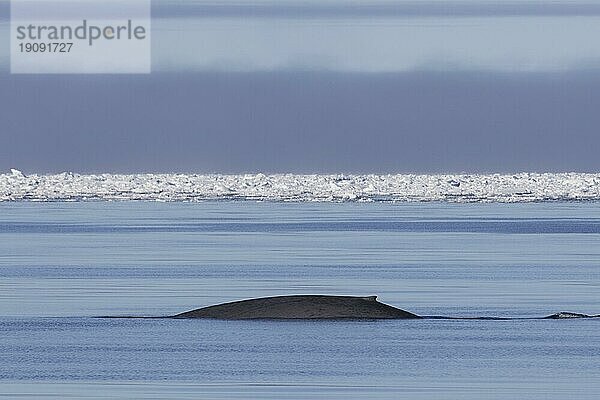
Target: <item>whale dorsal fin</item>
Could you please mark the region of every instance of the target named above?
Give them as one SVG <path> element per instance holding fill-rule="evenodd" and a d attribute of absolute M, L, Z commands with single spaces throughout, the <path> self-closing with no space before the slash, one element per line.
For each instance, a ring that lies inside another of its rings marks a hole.
<path fill-rule="evenodd" d="M 373 296 L 369 296 L 363 297 L 364 300 L 371 301 L 377 301 L 377 296 L 375 295 Z"/>

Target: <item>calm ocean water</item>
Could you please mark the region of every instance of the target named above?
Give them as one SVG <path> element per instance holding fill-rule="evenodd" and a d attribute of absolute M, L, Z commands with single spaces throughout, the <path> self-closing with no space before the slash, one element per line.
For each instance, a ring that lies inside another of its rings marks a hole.
<path fill-rule="evenodd" d="M 322 204 L 230 202 L 182 203 L 111 202 L 66 203 L 0 203 L 0 397 L 63 398 L 200 398 L 479 398 L 592 399 L 600 392 L 600 320 L 453 321 L 449 320 L 393 321 L 248 321 L 95 319 L 101 315 L 167 315 L 202 306 L 249 297 L 290 294 L 378 295 L 380 301 L 423 315 L 538 317 L 561 311 L 600 314 L 600 203 L 490 204 Z"/>

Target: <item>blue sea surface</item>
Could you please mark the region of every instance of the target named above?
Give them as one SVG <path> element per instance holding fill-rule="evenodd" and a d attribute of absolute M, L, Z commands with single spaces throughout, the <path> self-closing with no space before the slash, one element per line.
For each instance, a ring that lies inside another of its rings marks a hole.
<path fill-rule="evenodd" d="M 147 319 L 99 319 L 93 317 L 108 315 L 164 316 L 203 306 L 252 297 L 294 294 L 378 295 L 380 301 L 423 315 L 527 317 L 545 316 L 560 311 L 600 314 L 600 203 L 469 204 L 425 203 L 278 203 L 237 201 L 194 203 L 117 202 L 0 203 L 0 398 L 340 398 L 596 399 L 600 390 L 600 319 L 544 320 L 235 321 Z"/>

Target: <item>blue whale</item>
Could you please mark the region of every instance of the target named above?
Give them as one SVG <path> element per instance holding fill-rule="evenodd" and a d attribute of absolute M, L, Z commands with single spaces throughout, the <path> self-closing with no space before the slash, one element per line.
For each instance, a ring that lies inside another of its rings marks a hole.
<path fill-rule="evenodd" d="M 378 319 L 433 319 L 456 320 L 509 320 L 554 319 L 600 318 L 600 315 L 591 315 L 568 312 L 561 312 L 543 317 L 487 317 L 421 316 L 377 301 L 377 296 L 358 297 L 354 296 L 311 295 L 289 295 L 285 296 L 266 297 L 242 300 L 204 307 L 173 315 L 156 317 L 138 316 L 103 316 L 97 318 L 139 318 L 198 319 L 244 320 L 261 319 L 289 320 L 294 319 L 330 320 L 339 319 L 369 320 Z"/>
<path fill-rule="evenodd" d="M 377 296 L 360 297 L 350 296 L 301 295 L 258 298 L 232 302 L 192 310 L 172 316 L 172 318 L 200 318 L 233 319 L 239 320 L 246 319 L 420 319 L 420 316 L 377 301 Z"/>
<path fill-rule="evenodd" d="M 196 309 L 167 317 L 176 319 L 205 318 L 232 320 L 267 319 L 449 319 L 472 320 L 501 320 L 524 319 L 560 319 L 583 318 L 595 318 L 599 316 L 565 312 L 561 312 L 544 317 L 528 318 L 484 317 L 421 316 L 377 301 L 377 296 L 358 297 L 354 296 L 310 295 L 291 295 L 259 298 L 230 302 Z"/>

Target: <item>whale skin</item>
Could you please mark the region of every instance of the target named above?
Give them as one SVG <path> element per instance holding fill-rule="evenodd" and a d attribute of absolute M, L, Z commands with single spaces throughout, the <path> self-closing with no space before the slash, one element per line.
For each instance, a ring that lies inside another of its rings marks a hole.
<path fill-rule="evenodd" d="M 377 301 L 377 296 L 358 297 L 354 296 L 306 295 L 294 295 L 257 298 L 232 302 L 205 307 L 181 313 L 170 317 L 175 319 L 192 318 L 205 318 L 235 320 L 260 319 L 418 319 L 422 317 L 409 312 Z"/>

